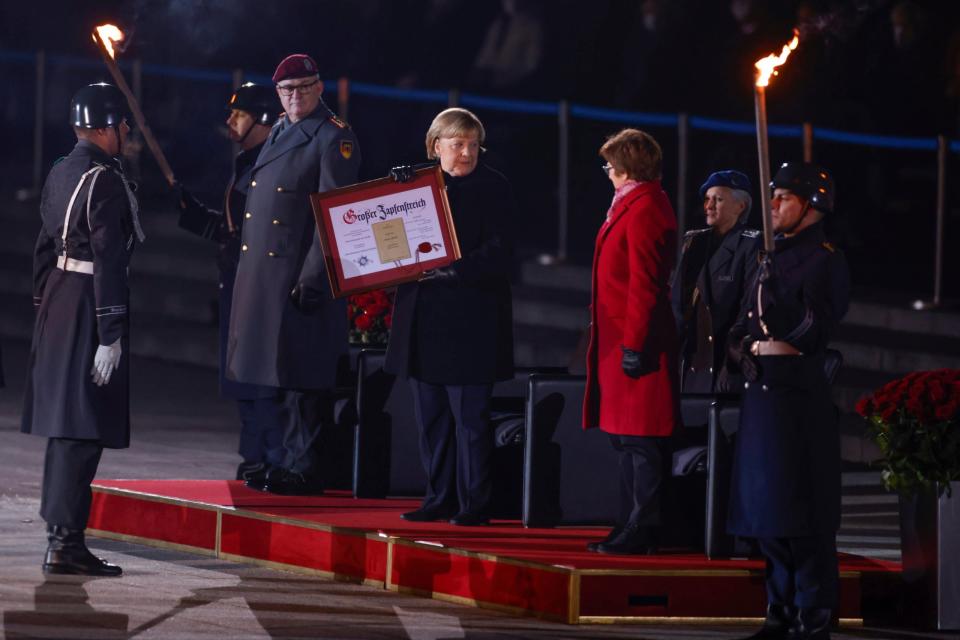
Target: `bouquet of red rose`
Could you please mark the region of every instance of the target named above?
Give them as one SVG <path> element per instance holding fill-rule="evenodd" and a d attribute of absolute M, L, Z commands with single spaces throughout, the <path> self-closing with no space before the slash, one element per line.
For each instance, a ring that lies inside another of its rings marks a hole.
<path fill-rule="evenodd" d="M 945 492 L 950 495 L 950 482 L 960 480 L 960 369 L 942 369 L 933 371 L 915 372 L 886 384 L 871 395 L 860 400 L 855 410 L 868 421 L 870 433 L 878 445 L 883 456 L 881 460 L 883 482 L 888 489 L 909 494 L 936 487 L 941 495 Z"/>
<path fill-rule="evenodd" d="M 370 292 L 354 295 L 348 297 L 348 317 L 350 324 L 349 339 L 351 343 L 368 344 L 386 344 L 392 321 L 393 291 L 375 290 Z"/>

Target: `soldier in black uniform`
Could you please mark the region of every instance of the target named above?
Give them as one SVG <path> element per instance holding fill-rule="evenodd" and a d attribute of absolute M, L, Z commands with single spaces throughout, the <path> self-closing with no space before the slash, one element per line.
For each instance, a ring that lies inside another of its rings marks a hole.
<path fill-rule="evenodd" d="M 752 638 L 829 638 L 829 627 L 838 596 L 838 571 L 835 536 L 840 524 L 840 456 L 837 418 L 824 370 L 825 349 L 834 330 L 848 309 L 849 277 L 845 256 L 826 240 L 822 220 L 834 210 L 834 185 L 828 171 L 809 163 L 784 163 L 773 178 L 773 229 L 776 234 L 773 254 L 764 256 L 748 301 L 729 334 L 730 360 L 746 377 L 739 431 L 736 444 L 728 526 L 732 534 L 756 538 L 767 563 L 766 580 L 768 604 L 765 626 Z"/>
<path fill-rule="evenodd" d="M 234 160 L 234 171 L 225 193 L 222 212 L 208 208 L 180 184 L 176 199 L 181 212 L 178 225 L 191 232 L 218 243 L 219 291 L 220 389 L 222 397 L 236 399 L 241 420 L 241 431 L 239 449 L 242 460 L 237 470 L 236 478 L 262 484 L 270 467 L 282 465 L 284 456 L 281 398 L 276 388 L 236 382 L 225 377 L 225 356 L 233 289 L 240 252 L 241 230 L 245 219 L 247 194 L 249 189 L 252 168 L 280 111 L 279 102 L 274 88 L 247 82 L 234 92 L 227 106 L 229 114 L 226 122 L 231 140 L 242 148 Z"/>
<path fill-rule="evenodd" d="M 78 91 L 71 103 L 71 121 L 79 141 L 70 154 L 53 165 L 43 188 L 40 211 L 42 223 L 34 254 L 34 301 L 37 313 L 25 391 L 22 432 L 48 437 L 40 512 L 46 522 L 49 545 L 43 565 L 44 572 L 113 576 L 121 575 L 121 569 L 96 557 L 85 546 L 84 535 L 92 499 L 90 487 L 104 448 L 125 448 L 129 445 L 128 264 L 136 241 L 142 241 L 137 202 L 117 160 L 129 130 L 126 120 L 127 106 L 123 94 L 113 85 L 93 84 Z"/>
<path fill-rule="evenodd" d="M 271 469 L 264 484 L 248 483 L 274 493 L 307 495 L 323 493 L 323 483 L 316 444 L 323 424 L 333 422 L 333 393 L 339 361 L 347 352 L 347 315 L 345 301 L 332 299 L 309 195 L 356 183 L 361 155 L 354 132 L 328 109 L 321 98 L 323 88 L 314 59 L 297 53 L 280 62 L 273 77 L 285 114 L 273 127 L 251 171 L 227 341 L 226 374 L 229 380 L 276 388 L 284 397 L 284 466 Z"/>
<path fill-rule="evenodd" d="M 727 333 L 737 317 L 746 290 L 755 277 L 758 253 L 761 243 L 759 231 L 745 227 L 752 203 L 750 182 L 745 174 L 734 170 L 713 172 L 699 189 L 707 224 L 707 228 L 688 231 L 684 237 L 681 259 L 673 285 L 672 301 L 681 339 L 681 390 L 685 393 L 739 392 L 743 381 L 725 367 Z"/>

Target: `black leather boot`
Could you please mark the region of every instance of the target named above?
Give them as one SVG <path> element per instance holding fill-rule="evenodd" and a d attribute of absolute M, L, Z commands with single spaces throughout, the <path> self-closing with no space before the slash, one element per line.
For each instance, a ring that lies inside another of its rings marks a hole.
<path fill-rule="evenodd" d="M 830 640 L 830 627 L 832 619 L 832 610 L 820 608 L 803 608 L 799 610 L 798 619 L 798 629 L 796 638 L 804 640 Z"/>
<path fill-rule="evenodd" d="M 795 638 L 792 634 L 797 618 L 797 611 L 795 607 L 787 605 L 768 605 L 766 616 L 762 628 L 756 633 L 744 640 L 771 640 Z"/>
<path fill-rule="evenodd" d="M 603 540 L 591 541 L 586 544 L 587 551 L 598 552 L 600 545 L 608 543 L 612 541 L 620 535 L 624 528 L 623 525 L 618 524 L 611 529 L 611 530 Z"/>
<path fill-rule="evenodd" d="M 108 563 L 93 555 L 85 545 L 83 529 L 74 529 L 57 525 L 48 525 L 47 529 L 48 539 L 48 547 L 42 567 L 44 574 L 65 574 L 116 577 L 122 575 L 122 570 L 119 566 Z"/>
<path fill-rule="evenodd" d="M 598 544 L 596 549 L 599 553 L 621 555 L 652 555 L 657 553 L 658 548 L 656 531 L 652 528 L 628 524 L 612 539 Z"/>

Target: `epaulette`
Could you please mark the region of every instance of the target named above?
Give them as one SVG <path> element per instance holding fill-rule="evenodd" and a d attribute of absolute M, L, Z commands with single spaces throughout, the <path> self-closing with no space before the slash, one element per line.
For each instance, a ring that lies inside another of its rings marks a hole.
<path fill-rule="evenodd" d="M 822 246 L 826 249 L 831 253 L 837 252 L 836 251 L 836 247 L 831 243 L 827 241 L 822 242 Z"/>
<path fill-rule="evenodd" d="M 687 238 L 692 237 L 711 231 L 711 227 L 705 227 L 707 228 L 689 230 L 685 232 L 684 237 Z"/>
<path fill-rule="evenodd" d="M 67 156 L 61 156 L 55 160 L 52 164 L 51 166 L 55 166 L 66 159 Z"/>
<path fill-rule="evenodd" d="M 349 125 L 338 117 L 334 115 L 332 115 L 327 119 L 339 128 L 344 129 L 348 129 Z"/>
<path fill-rule="evenodd" d="M 744 229 L 741 233 L 742 237 L 747 238 L 751 238 L 751 239 L 759 237 L 761 233 L 760 230 L 752 229 Z"/>

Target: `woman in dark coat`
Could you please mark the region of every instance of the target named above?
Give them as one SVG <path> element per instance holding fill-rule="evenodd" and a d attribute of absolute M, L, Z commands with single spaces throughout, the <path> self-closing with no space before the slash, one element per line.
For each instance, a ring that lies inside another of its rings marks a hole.
<path fill-rule="evenodd" d="M 613 445 L 621 454 L 621 482 L 625 495 L 620 524 L 604 542 L 587 545 L 594 552 L 628 554 L 649 552 L 656 546 L 656 531 L 660 524 L 659 498 L 665 443 L 678 421 L 677 334 L 670 303 L 669 279 L 676 260 L 676 218 L 660 183 L 661 150 L 652 136 L 634 129 L 626 129 L 612 137 L 600 148 L 600 154 L 607 162 L 604 168 L 616 192 L 597 237 L 593 264 L 590 339 L 587 355 L 587 375 L 583 428 L 599 427 L 610 435 Z"/>
<path fill-rule="evenodd" d="M 494 443 L 489 423 L 490 401 L 494 382 L 513 376 L 512 312 L 509 273 L 510 250 L 505 227 L 517 212 L 509 182 L 499 173 L 479 161 L 485 130 L 476 115 L 464 109 L 454 108 L 441 112 L 432 122 L 426 137 L 427 157 L 440 161 L 462 257 L 448 267 L 427 272 L 420 281 L 399 286 L 396 297 L 391 335 L 386 358 L 386 370 L 410 381 L 420 433 L 421 456 L 428 478 L 426 495 L 420 508 L 401 516 L 410 521 L 431 521 L 451 518 L 453 525 L 486 525 L 491 491 L 490 466 Z"/>

